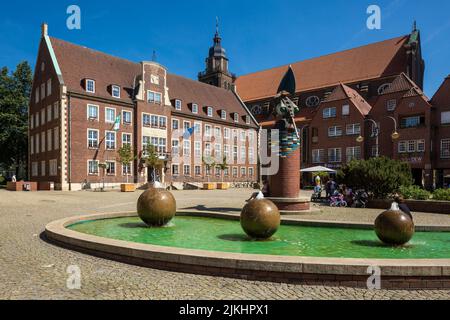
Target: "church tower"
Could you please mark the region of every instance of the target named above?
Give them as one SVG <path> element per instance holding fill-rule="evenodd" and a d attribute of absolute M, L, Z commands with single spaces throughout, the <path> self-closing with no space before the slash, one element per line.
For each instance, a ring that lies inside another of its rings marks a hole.
<path fill-rule="evenodd" d="M 423 90 L 424 79 L 425 67 L 425 62 L 422 56 L 421 41 L 420 36 L 420 32 L 417 28 L 416 22 L 414 20 L 413 28 L 412 32 L 406 45 L 407 63 L 407 75 Z"/>
<path fill-rule="evenodd" d="M 214 42 L 213 46 L 210 48 L 208 57 L 206 60 L 206 67 L 205 71 L 199 73 L 198 80 L 205 83 L 226 89 L 231 89 L 235 80 L 236 80 L 236 76 L 230 73 L 228 69 L 229 60 L 226 55 L 226 50 L 222 46 L 221 42 L 222 40 L 219 34 L 219 24 L 217 19 L 215 36 L 213 40 Z"/>

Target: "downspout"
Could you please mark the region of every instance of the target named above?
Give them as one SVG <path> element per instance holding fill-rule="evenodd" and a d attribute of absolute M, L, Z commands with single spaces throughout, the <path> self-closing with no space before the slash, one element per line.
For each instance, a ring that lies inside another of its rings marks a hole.
<path fill-rule="evenodd" d="M 68 107 L 67 105 L 68 113 L 68 161 L 68 175 L 69 191 L 72 191 L 71 180 L 71 166 L 72 162 L 71 145 L 71 126 L 72 122 L 71 115 L 71 94 L 69 93 L 67 94 L 68 100 Z"/>

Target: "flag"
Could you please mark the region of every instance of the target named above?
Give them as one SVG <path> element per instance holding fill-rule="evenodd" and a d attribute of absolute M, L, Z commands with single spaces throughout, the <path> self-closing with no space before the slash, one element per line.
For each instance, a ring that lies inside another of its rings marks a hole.
<path fill-rule="evenodd" d="M 183 134 L 183 138 L 185 139 L 189 139 L 194 133 L 195 131 L 195 127 L 191 127 L 193 128 L 188 128 L 186 132 Z"/>
<path fill-rule="evenodd" d="M 119 116 L 121 115 L 117 116 L 114 124 L 114 131 L 118 131 L 120 130 L 121 116 Z"/>

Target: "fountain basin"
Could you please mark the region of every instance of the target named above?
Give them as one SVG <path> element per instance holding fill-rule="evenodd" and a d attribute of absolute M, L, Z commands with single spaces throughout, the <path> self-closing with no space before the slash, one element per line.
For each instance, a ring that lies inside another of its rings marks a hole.
<path fill-rule="evenodd" d="M 314 222 L 306 223 L 284 218 L 280 230 L 271 241 L 250 241 L 239 227 L 238 216 L 223 214 L 214 214 L 215 219 L 194 217 L 190 213 L 184 212 L 178 214 L 173 222 L 175 226 L 161 229 L 149 229 L 140 222 L 135 213 L 118 213 L 69 218 L 50 223 L 46 228 L 46 234 L 49 239 L 66 246 L 100 256 L 140 265 L 163 269 L 194 273 L 219 275 L 259 280 L 367 287 L 368 266 L 378 266 L 381 270 L 383 288 L 450 288 L 450 253 L 447 249 L 450 232 L 442 227 L 436 230 L 441 232 L 418 232 L 409 247 L 403 248 L 386 247 L 379 243 L 374 232 L 366 225 L 357 225 Z M 335 233 L 345 235 L 337 240 L 330 235 Z M 210 213 L 196 213 L 194 215 L 211 217 Z M 317 227 L 302 226 L 297 224 L 313 224 Z M 326 245 L 328 240 L 335 246 Z"/>

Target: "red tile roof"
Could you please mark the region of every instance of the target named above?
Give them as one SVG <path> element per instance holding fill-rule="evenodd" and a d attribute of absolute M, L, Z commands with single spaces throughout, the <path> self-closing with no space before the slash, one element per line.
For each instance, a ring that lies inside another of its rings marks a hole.
<path fill-rule="evenodd" d="M 383 94 L 387 94 L 399 92 L 405 92 L 404 96 L 402 97 L 422 96 L 425 100 L 429 100 L 423 92 L 405 73 L 401 73 L 392 83 L 389 88 L 384 91 Z"/>
<path fill-rule="evenodd" d="M 293 69 L 297 79 L 297 92 L 307 91 L 337 85 L 340 83 L 350 83 L 398 74 L 406 69 L 406 57 L 404 45 L 410 36 L 400 37 L 340 52 L 292 64 Z M 239 77 L 236 82 L 238 93 L 244 101 L 251 101 L 268 98 L 275 95 L 280 82 L 289 65 L 279 67 L 250 74 Z"/>
<path fill-rule="evenodd" d="M 368 114 L 372 108 L 371 106 L 358 92 L 344 84 L 341 84 L 337 86 L 324 102 L 328 102 L 341 100 L 348 99 L 353 103 L 360 112 L 364 116 Z"/>
<path fill-rule="evenodd" d="M 122 91 L 120 101 L 131 103 L 133 102 L 135 83 L 135 78 L 142 73 L 141 65 L 130 61 L 51 37 L 51 43 L 61 70 L 64 81 L 69 91 L 108 99 L 113 99 L 107 88 L 112 85 L 120 85 Z M 227 111 L 227 122 L 234 123 L 231 114 L 237 112 L 240 116 L 239 124 L 246 125 L 243 116 L 248 114 L 234 92 L 172 74 L 167 74 L 167 84 L 169 88 L 169 95 L 171 99 L 181 99 L 183 104 L 181 112 L 192 115 L 192 111 L 188 110 L 187 104 L 196 102 L 199 106 L 199 117 L 211 120 L 203 111 L 203 107 L 210 106 L 214 108 L 214 120 L 220 120 L 220 116 L 217 112 L 222 109 Z M 92 79 L 96 81 L 96 94 L 90 94 L 85 91 L 82 84 L 82 79 Z M 251 126 L 256 128 L 256 124 L 251 121 Z"/>

